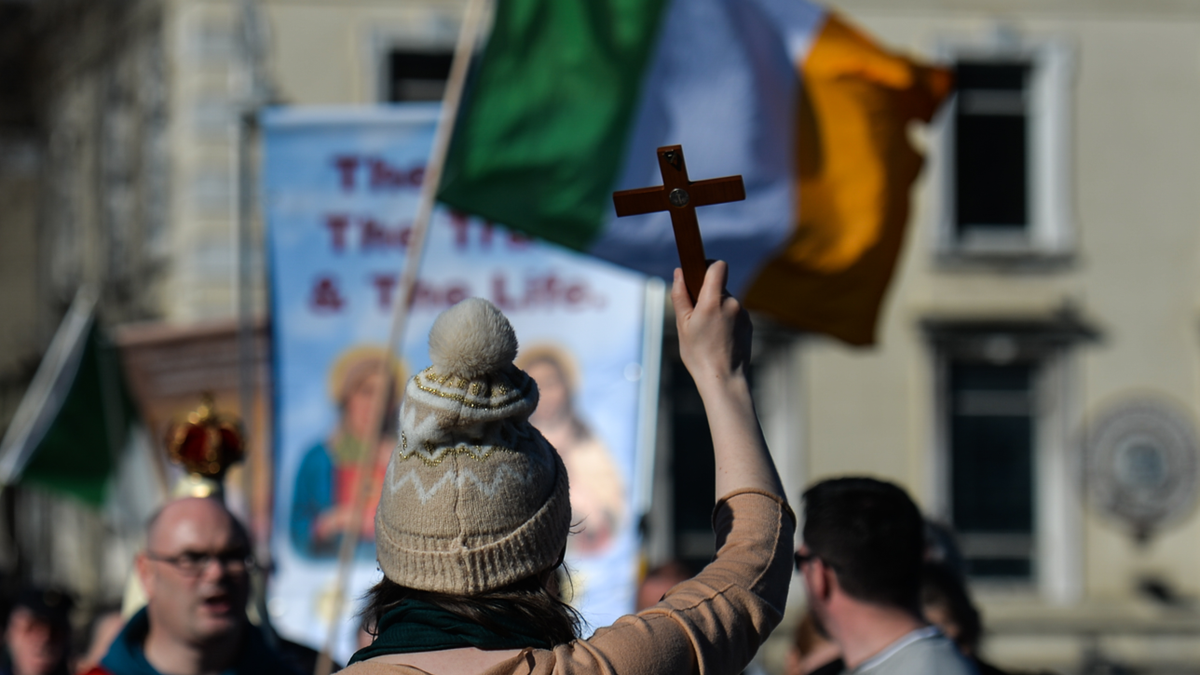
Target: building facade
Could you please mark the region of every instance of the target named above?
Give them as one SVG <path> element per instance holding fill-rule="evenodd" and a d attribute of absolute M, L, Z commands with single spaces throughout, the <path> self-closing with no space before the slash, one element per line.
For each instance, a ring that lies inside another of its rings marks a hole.
<path fill-rule="evenodd" d="M 880 2 L 850 0 L 833 4 L 886 44 L 956 67 L 958 91 L 923 141 L 927 158 L 903 257 L 887 305 L 878 349 L 857 352 L 820 340 L 806 340 L 800 354 L 802 433 L 803 481 L 862 471 L 904 484 L 932 518 L 953 527 L 989 631 L 986 652 L 1004 666 L 1072 668 L 1106 659 L 1147 671 L 1191 670 L 1199 663 L 1197 615 L 1185 608 L 1200 588 L 1200 520 L 1195 511 L 1197 414 L 1200 410 L 1200 328 L 1197 324 L 1200 148 L 1199 6 L 1167 2 Z"/>
<path fill-rule="evenodd" d="M 793 498 L 812 481 L 843 474 L 868 474 L 896 481 L 908 488 L 931 519 L 952 528 L 988 630 L 985 653 L 1002 666 L 1077 671 L 1113 662 L 1149 673 L 1200 669 L 1200 618 L 1188 600 L 1200 594 L 1200 521 L 1195 508 L 1200 390 L 1200 5 L 1186 0 L 837 0 L 831 4 L 886 45 L 955 67 L 959 91 L 929 130 L 914 130 L 927 161 L 876 348 L 861 350 L 780 330 L 761 329 L 757 382 L 765 430 Z M 150 0 L 82 3 L 61 0 L 22 7 L 29 49 L 28 109 L 10 105 L 1 148 L 25 148 L 0 158 L 0 195 L 21 195 L 4 221 L 3 259 L 37 265 L 3 264 L 3 310 L 20 320 L 25 360 L 35 359 L 56 317 L 80 282 L 102 287 L 101 313 L 109 324 L 159 323 L 123 331 L 135 365 L 177 343 L 202 352 L 209 335 L 216 350 L 233 345 L 234 319 L 266 316 L 262 234 L 252 196 L 255 130 L 243 116 L 265 101 L 296 106 L 437 99 L 465 3 L 284 0 Z M 705 489 L 677 489 L 705 467 L 679 458 L 696 449 L 694 404 L 671 356 L 669 326 L 655 508 L 649 518 L 652 558 L 702 559 L 711 552 Z M 225 371 L 217 402 L 235 410 L 253 398 L 257 448 L 266 449 L 265 385 L 257 380 L 249 400 Z M 176 390 L 150 415 L 159 421 L 187 409 L 188 393 Z M 9 380 L 31 376 L 12 358 Z M 260 522 L 269 515 L 265 498 L 252 508 Z M 793 614 L 802 612 L 803 592 L 795 587 Z"/>

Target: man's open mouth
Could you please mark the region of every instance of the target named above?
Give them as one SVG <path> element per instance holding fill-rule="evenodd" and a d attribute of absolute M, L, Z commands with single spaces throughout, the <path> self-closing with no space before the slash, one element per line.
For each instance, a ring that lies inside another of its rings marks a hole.
<path fill-rule="evenodd" d="M 202 603 L 206 609 L 215 614 L 227 614 L 234 610 L 232 598 L 228 593 L 216 593 L 203 598 Z"/>

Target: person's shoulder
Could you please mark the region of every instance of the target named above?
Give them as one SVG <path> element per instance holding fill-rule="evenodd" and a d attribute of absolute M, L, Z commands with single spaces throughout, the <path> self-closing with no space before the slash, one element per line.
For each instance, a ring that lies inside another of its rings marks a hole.
<path fill-rule="evenodd" d="M 978 671 L 972 662 L 963 655 L 952 641 L 939 634 L 924 639 L 916 640 L 895 654 L 890 663 L 883 663 L 885 667 L 878 670 L 876 674 L 889 673 L 927 673 L 933 675 L 978 675 Z"/>
<path fill-rule="evenodd" d="M 100 665 L 96 665 L 88 670 L 84 671 L 79 675 L 113 675 L 113 673 Z"/>
<path fill-rule="evenodd" d="M 427 672 L 411 666 L 404 665 L 383 663 L 368 660 L 353 664 L 340 671 L 338 675 L 428 675 Z"/>

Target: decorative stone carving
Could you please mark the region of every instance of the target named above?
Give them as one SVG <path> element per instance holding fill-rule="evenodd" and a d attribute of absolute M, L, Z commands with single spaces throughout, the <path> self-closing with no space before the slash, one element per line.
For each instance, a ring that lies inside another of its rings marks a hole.
<path fill-rule="evenodd" d="M 1137 541 L 1145 542 L 1157 531 L 1191 512 L 1195 504 L 1198 466 L 1196 433 L 1191 417 L 1166 400 L 1147 397 L 1130 397 L 1108 408 L 1096 418 L 1086 434 L 1083 445 L 1088 497 L 1095 509 L 1128 525 Z"/>

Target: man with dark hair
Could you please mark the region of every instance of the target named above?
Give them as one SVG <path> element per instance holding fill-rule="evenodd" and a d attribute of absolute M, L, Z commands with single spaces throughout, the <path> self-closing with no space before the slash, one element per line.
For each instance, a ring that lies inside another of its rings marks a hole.
<path fill-rule="evenodd" d="M 899 486 L 870 478 L 842 478 L 820 482 L 803 494 L 804 508 L 803 544 L 796 554 L 796 568 L 803 576 L 812 617 L 840 648 L 847 672 L 859 674 L 975 675 L 975 669 L 941 633 L 921 617 L 920 600 L 924 546 L 924 523 L 918 508 Z"/>
<path fill-rule="evenodd" d="M 924 615 L 929 622 L 939 627 L 945 635 L 955 643 L 964 656 L 973 662 L 981 675 L 1006 675 L 1003 671 L 980 658 L 979 645 L 983 630 L 980 614 L 971 599 L 964 580 L 955 570 L 941 563 L 929 562 L 924 565 L 921 598 Z"/>
<path fill-rule="evenodd" d="M 0 665 L 0 675 L 66 675 L 68 651 L 70 642 L 70 625 L 69 616 L 74 602 L 64 593 L 53 589 L 27 588 L 18 595 L 9 614 L 4 636 L 7 663 Z"/>
<path fill-rule="evenodd" d="M 145 550 L 138 555 L 135 566 L 148 600 L 146 608 L 134 615 L 91 675 L 199 675 L 269 673 L 291 673 L 290 669 L 268 645 L 259 630 L 249 623 L 245 611 L 249 590 L 249 573 L 253 564 L 247 532 L 219 500 L 208 498 L 186 498 L 169 503 L 148 523 Z"/>

